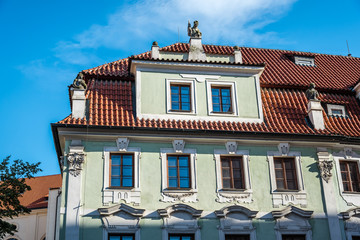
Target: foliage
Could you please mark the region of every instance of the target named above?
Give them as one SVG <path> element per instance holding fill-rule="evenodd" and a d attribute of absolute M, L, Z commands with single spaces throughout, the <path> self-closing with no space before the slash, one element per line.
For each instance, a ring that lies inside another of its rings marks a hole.
<path fill-rule="evenodd" d="M 35 174 L 42 170 L 39 168 L 40 162 L 33 164 L 19 160 L 10 161 L 10 155 L 0 162 L 0 239 L 4 238 L 6 234 L 13 235 L 16 231 L 16 226 L 5 221 L 4 219 L 8 218 L 12 219 L 20 214 L 30 213 L 31 210 L 20 204 L 19 198 L 27 191 L 31 190 L 31 187 L 26 184 L 25 181 L 26 178 L 33 178 Z"/>

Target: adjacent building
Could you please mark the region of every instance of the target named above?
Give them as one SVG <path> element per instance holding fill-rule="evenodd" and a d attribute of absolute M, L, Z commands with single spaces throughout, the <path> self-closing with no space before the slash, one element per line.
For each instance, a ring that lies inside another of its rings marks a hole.
<path fill-rule="evenodd" d="M 56 232 L 56 220 L 54 220 L 60 216 L 56 216 L 57 202 L 60 203 L 60 199 L 56 196 L 60 196 L 62 180 L 60 174 L 54 175 L 35 177 L 30 179 L 26 179 L 26 184 L 30 186 L 31 190 L 26 192 L 19 198 L 20 204 L 30 209 L 32 213 L 20 215 L 11 219 L 6 220 L 15 225 L 17 232 L 12 236 L 5 237 L 6 240 L 37 240 L 54 239 L 54 235 Z"/>
<path fill-rule="evenodd" d="M 201 34 L 196 23 L 189 29 L 190 43 L 177 43 L 161 48 L 154 41 L 151 51 L 80 72 L 69 89 L 72 111 L 68 117 L 51 125 L 63 178 L 60 213 L 60 230 L 57 239 L 149 240 L 261 240 L 360 239 L 360 175 L 359 171 L 360 153 L 360 58 L 303 52 L 242 47 L 219 46 L 202 44 Z"/>

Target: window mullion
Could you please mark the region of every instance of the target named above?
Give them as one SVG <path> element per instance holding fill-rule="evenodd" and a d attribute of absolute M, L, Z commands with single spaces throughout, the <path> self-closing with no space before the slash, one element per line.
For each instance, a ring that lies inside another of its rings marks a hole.
<path fill-rule="evenodd" d="M 230 169 L 230 176 L 231 184 L 231 188 L 234 188 L 234 184 L 233 171 L 233 167 L 232 160 L 234 159 L 230 158 L 229 157 L 229 161 L 230 165 L 229 163 Z"/>
<path fill-rule="evenodd" d="M 281 159 L 282 162 L 283 178 L 285 189 L 288 189 L 287 179 L 286 174 L 285 163 L 284 159 Z"/>

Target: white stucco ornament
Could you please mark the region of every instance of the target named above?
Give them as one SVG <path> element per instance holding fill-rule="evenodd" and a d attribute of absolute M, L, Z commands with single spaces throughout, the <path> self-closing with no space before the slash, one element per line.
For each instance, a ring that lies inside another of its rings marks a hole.
<path fill-rule="evenodd" d="M 173 144 L 174 151 L 177 153 L 182 153 L 184 150 L 185 145 L 185 141 L 183 140 L 174 140 L 172 144 Z"/>
<path fill-rule="evenodd" d="M 84 163 L 85 159 L 85 154 L 82 152 L 71 152 L 67 154 L 67 160 L 69 169 L 69 173 L 75 177 L 79 175 L 82 169 L 82 164 Z"/>
<path fill-rule="evenodd" d="M 117 146 L 119 151 L 127 151 L 128 146 L 129 142 L 129 139 L 127 138 L 119 138 L 116 140 Z"/>

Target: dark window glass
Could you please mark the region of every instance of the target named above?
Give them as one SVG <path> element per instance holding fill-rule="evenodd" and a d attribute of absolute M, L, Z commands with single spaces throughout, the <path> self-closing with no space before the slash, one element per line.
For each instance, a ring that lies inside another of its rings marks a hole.
<path fill-rule="evenodd" d="M 133 165 L 134 159 L 134 155 L 130 154 L 111 154 L 110 178 L 110 185 L 113 187 L 133 187 L 133 183 L 134 163 Z"/>
<path fill-rule="evenodd" d="M 194 236 L 193 235 L 179 234 L 170 234 L 169 236 L 169 240 L 194 240 Z"/>
<path fill-rule="evenodd" d="M 352 240 L 360 240 L 360 236 L 352 236 Z"/>
<path fill-rule="evenodd" d="M 189 160 L 190 160 L 188 155 L 169 155 L 167 156 L 168 166 L 168 187 L 171 188 L 190 188 L 190 165 Z"/>
<path fill-rule="evenodd" d="M 304 235 L 282 235 L 282 240 L 306 240 L 306 236 Z"/>
<path fill-rule="evenodd" d="M 230 87 L 220 87 L 212 86 L 211 88 L 212 96 L 213 112 L 220 113 L 231 113 L 232 111 L 231 89 Z"/>
<path fill-rule="evenodd" d="M 135 238 L 133 234 L 110 234 L 108 238 L 110 240 L 134 240 Z"/>
<path fill-rule="evenodd" d="M 190 85 L 175 85 L 171 84 L 171 110 L 178 111 L 191 111 L 191 104 Z"/>
<path fill-rule="evenodd" d="M 295 159 L 293 158 L 274 158 L 274 164 L 276 180 L 277 188 L 279 190 L 298 190 L 295 163 Z"/>
<path fill-rule="evenodd" d="M 340 161 L 340 168 L 343 185 L 344 191 L 351 192 L 360 192 L 360 183 L 359 178 L 360 180 L 359 174 L 358 163 L 353 161 Z"/>
<path fill-rule="evenodd" d="M 222 181 L 224 190 L 225 189 L 245 189 L 244 178 L 243 170 L 242 166 L 242 158 L 241 156 L 231 157 L 226 156 L 222 156 L 221 159 Z"/>
<path fill-rule="evenodd" d="M 225 235 L 225 240 L 250 240 L 250 235 Z"/>

